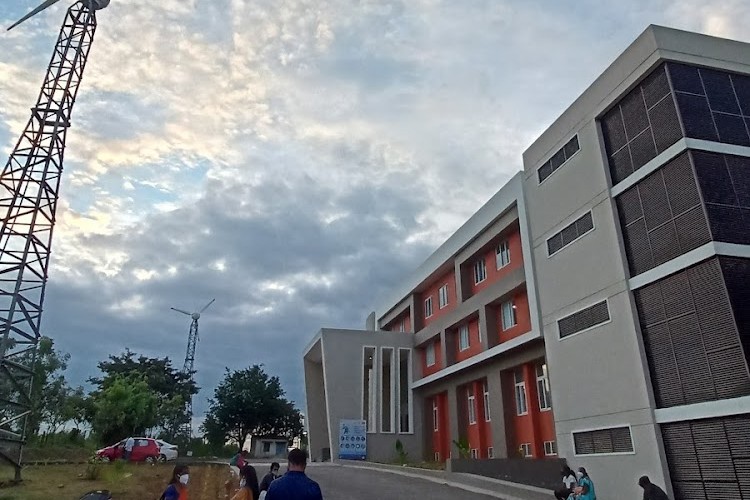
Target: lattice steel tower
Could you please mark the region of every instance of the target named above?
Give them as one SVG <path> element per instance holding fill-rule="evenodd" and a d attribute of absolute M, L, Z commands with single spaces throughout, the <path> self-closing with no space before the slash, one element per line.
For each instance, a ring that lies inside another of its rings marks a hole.
<path fill-rule="evenodd" d="M 0 431 L 0 460 L 15 466 L 16 480 L 20 480 L 20 464 L 27 417 L 31 411 L 31 386 L 37 346 L 40 336 L 40 326 L 63 160 L 66 136 L 70 123 L 71 113 L 97 26 L 96 11 L 107 6 L 110 0 L 80 0 L 68 9 L 36 104 L 31 109 L 31 116 L 0 176 L 0 309 Z M 14 24 L 10 29 L 53 4 L 58 0 L 48 0 Z"/>
<path fill-rule="evenodd" d="M 190 313 L 181 309 L 171 308 L 173 310 L 189 316 L 192 318 L 189 330 L 188 341 L 186 355 L 183 367 L 183 373 L 189 376 L 189 380 L 192 382 L 194 378 L 194 365 L 196 345 L 199 339 L 198 334 L 199 320 L 201 316 L 216 299 L 212 299 L 209 303 L 204 306 L 199 312 Z M 187 419 L 184 430 L 189 440 L 192 436 L 192 395 L 190 395 L 187 404 Z"/>

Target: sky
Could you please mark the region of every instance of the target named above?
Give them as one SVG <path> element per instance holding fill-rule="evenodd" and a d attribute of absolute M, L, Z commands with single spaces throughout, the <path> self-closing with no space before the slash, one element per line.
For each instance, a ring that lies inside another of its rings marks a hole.
<path fill-rule="evenodd" d="M 97 373 L 96 363 L 127 348 L 140 354 L 169 358 L 182 367 L 190 320 L 169 307 L 194 310 L 217 298 L 201 319 L 195 378 L 202 390 L 193 403 L 199 418 L 226 368 L 234 371 L 260 362 L 269 374 L 279 376 L 288 396 L 304 411 L 303 350 L 320 327 L 363 328 L 365 319 L 382 299 L 522 167 L 521 154 L 650 23 L 749 41 L 750 2 L 739 0 L 526 1 L 494 0 L 255 0 L 115 0 L 97 15 L 99 24 L 77 101 L 68 138 L 42 327 L 59 349 L 72 355 L 66 377 L 76 386 Z M 64 0 L 11 31 L 0 31 L 0 148 L 7 159 L 37 96 L 69 0 Z M 36 5 L 38 0 L 6 0 L 0 3 L 0 26 L 8 26 Z"/>

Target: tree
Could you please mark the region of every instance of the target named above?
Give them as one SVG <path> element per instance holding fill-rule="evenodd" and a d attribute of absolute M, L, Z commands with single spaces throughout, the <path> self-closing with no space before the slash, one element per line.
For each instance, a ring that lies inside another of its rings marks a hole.
<path fill-rule="evenodd" d="M 213 399 L 209 400 L 209 410 L 202 426 L 206 438 L 213 444 L 222 444 L 228 441 L 236 442 L 240 447 L 249 435 L 262 436 L 283 436 L 290 440 L 302 433 L 301 415 L 291 402 L 284 398 L 285 393 L 277 376 L 269 377 L 258 364 L 246 369 L 232 372 L 227 369 L 224 378 L 215 390 Z"/>
<path fill-rule="evenodd" d="M 54 350 L 54 341 L 48 337 L 41 337 L 37 347 L 36 360 L 33 371 L 34 376 L 31 394 L 32 411 L 27 422 L 27 434 L 31 436 L 38 435 L 42 424 L 47 425 L 47 430 L 54 434 L 65 421 L 63 413 L 66 398 L 71 391 L 62 373 L 66 370 L 71 355 Z"/>
<path fill-rule="evenodd" d="M 181 436 L 183 425 L 188 422 L 187 401 L 199 390 L 189 374 L 185 374 L 173 367 L 171 361 L 168 357 L 160 358 L 150 358 L 127 350 L 119 356 L 110 355 L 108 359 L 97 364 L 103 375 L 99 377 L 93 377 L 88 380 L 97 387 L 92 396 L 106 389 L 119 377 L 140 376 L 157 399 L 157 416 L 154 427 L 158 428 L 160 436 L 164 439 L 179 442 L 185 440 L 187 436 Z"/>
<path fill-rule="evenodd" d="M 104 443 L 110 443 L 132 435 L 143 435 L 147 429 L 155 426 L 158 419 L 158 396 L 151 390 L 144 376 L 132 375 L 117 375 L 112 378 L 104 389 L 91 395 L 94 415 L 91 421 L 92 429 Z"/>

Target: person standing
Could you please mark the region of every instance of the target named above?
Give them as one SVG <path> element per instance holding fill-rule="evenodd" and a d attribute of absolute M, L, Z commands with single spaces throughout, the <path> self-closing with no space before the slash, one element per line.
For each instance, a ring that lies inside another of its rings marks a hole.
<path fill-rule="evenodd" d="M 580 467 L 577 474 L 578 478 L 577 482 L 577 486 L 574 491 L 577 495 L 577 500 L 596 500 L 595 488 L 593 482 L 584 467 Z"/>
<path fill-rule="evenodd" d="M 573 491 L 577 484 L 576 475 L 572 469 L 568 465 L 564 465 L 561 471 L 561 475 L 562 479 L 563 487 L 558 489 L 554 491 L 554 495 L 557 500 L 567 500 L 570 495 Z"/>
<path fill-rule="evenodd" d="M 658 486 L 650 482 L 649 476 L 643 476 L 639 479 L 638 484 L 644 489 L 643 500 L 669 500 L 669 498 L 665 492 Z"/>
<path fill-rule="evenodd" d="M 260 495 L 256 470 L 252 465 L 244 465 L 240 470 L 240 489 L 233 495 L 231 500 L 258 500 Z"/>
<path fill-rule="evenodd" d="M 307 453 L 303 450 L 295 448 L 290 451 L 288 455 L 288 470 L 283 476 L 271 482 L 266 495 L 265 500 L 322 500 L 322 493 L 318 483 L 306 476 L 305 472 L 307 461 Z"/>
<path fill-rule="evenodd" d="M 129 462 L 135 443 L 135 439 L 131 436 L 126 439 L 124 449 L 124 459 Z"/>
<path fill-rule="evenodd" d="M 260 484 L 260 492 L 267 491 L 271 483 L 279 477 L 280 464 L 277 462 L 273 462 L 270 467 L 269 471 L 263 478 Z"/>
<path fill-rule="evenodd" d="M 174 467 L 172 476 L 168 485 L 161 497 L 160 500 L 188 500 L 188 491 L 187 487 L 189 479 L 189 468 L 185 465 L 178 465 Z"/>

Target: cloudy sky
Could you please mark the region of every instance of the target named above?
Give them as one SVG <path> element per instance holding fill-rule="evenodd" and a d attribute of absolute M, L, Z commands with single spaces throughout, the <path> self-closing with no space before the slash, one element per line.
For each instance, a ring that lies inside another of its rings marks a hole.
<path fill-rule="evenodd" d="M 69 132 L 43 324 L 44 331 L 72 356 L 68 375 L 75 384 L 96 372 L 95 363 L 126 348 L 153 356 L 169 356 L 181 367 L 190 320 L 168 308 L 196 309 L 215 297 L 217 301 L 202 319 L 196 364 L 201 392 L 194 404 L 201 413 L 225 367 L 236 370 L 258 362 L 280 377 L 291 399 L 304 405 L 301 351 L 321 326 L 358 328 L 383 296 L 521 168 L 521 153 L 649 23 L 654 23 L 749 41 L 750 2 L 743 0 L 635 0 L 613 3 L 589 0 L 575 2 L 487 0 L 114 0 L 99 16 L 99 26 Z M 6 159 L 36 98 L 68 1 L 64 0 L 32 20 L 0 36 L 0 146 Z M 5 0 L 0 3 L 0 25 L 7 26 L 31 9 L 38 0 Z"/>

